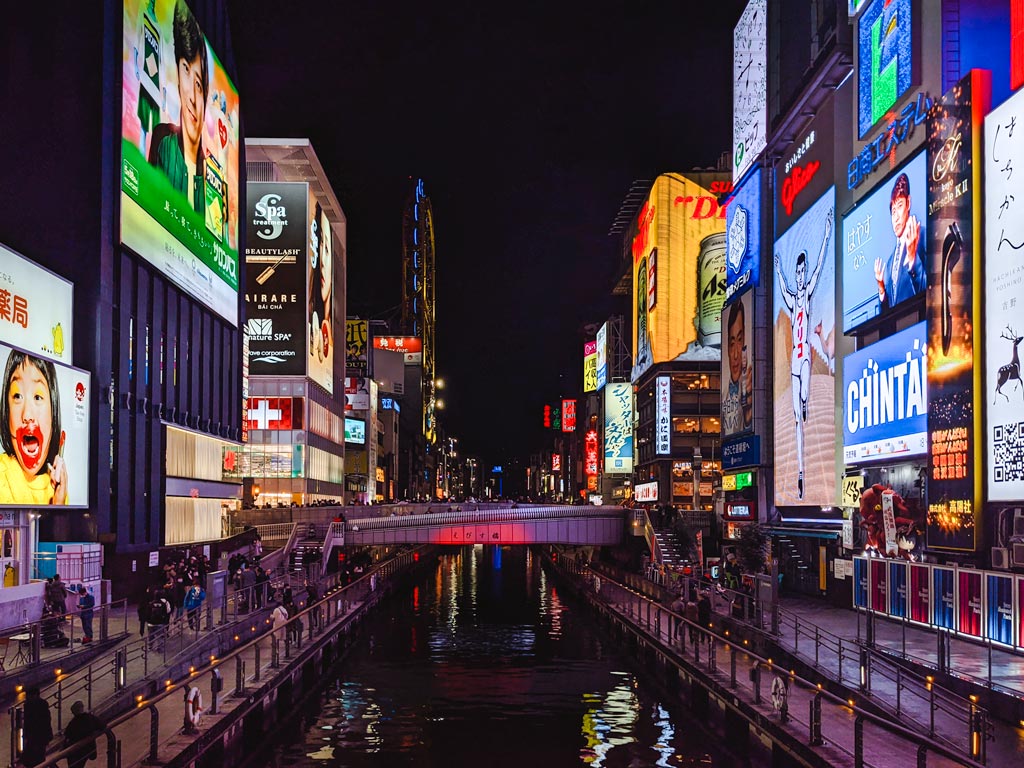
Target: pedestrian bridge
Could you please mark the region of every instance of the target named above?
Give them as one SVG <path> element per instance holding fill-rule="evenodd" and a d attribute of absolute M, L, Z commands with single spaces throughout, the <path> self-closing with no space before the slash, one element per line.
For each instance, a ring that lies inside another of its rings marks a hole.
<path fill-rule="evenodd" d="M 601 546 L 622 544 L 631 519 L 631 510 L 619 507 L 591 506 L 521 506 L 471 511 L 451 511 L 355 518 L 332 524 L 328 539 L 330 546 L 368 546 L 400 544 L 426 544 L 449 545 L 486 544 L 505 545 L 556 544 Z"/>

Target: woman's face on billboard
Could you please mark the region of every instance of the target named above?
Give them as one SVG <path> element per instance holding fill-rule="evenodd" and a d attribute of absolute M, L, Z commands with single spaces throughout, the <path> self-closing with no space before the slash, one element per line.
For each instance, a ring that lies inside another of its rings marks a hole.
<path fill-rule="evenodd" d="M 329 300 L 331 292 L 332 270 L 332 262 L 331 245 L 329 239 L 329 228 L 325 226 L 321 228 L 322 235 L 320 239 L 320 263 L 321 273 L 320 277 L 321 285 L 320 284 L 322 298 L 325 303 Z M 330 307 L 325 307 L 325 314 L 329 313 Z"/>
<path fill-rule="evenodd" d="M 48 454 L 52 437 L 52 409 L 48 383 L 42 371 L 26 360 L 14 370 L 7 393 L 8 407 L 10 416 L 8 425 L 17 460 L 27 475 L 35 475 L 40 472 Z"/>

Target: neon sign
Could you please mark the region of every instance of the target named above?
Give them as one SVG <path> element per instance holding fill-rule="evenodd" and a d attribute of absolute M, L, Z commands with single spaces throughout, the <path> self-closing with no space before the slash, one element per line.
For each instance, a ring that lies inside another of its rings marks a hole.
<path fill-rule="evenodd" d="M 891 156 L 895 157 L 896 148 L 913 136 L 915 127 L 924 122 L 932 105 L 932 100 L 926 93 L 920 92 L 917 99 L 907 104 L 902 110 L 898 119 L 892 121 L 887 129 L 871 142 L 864 146 L 860 153 L 848 163 L 848 189 L 856 189 Z"/>

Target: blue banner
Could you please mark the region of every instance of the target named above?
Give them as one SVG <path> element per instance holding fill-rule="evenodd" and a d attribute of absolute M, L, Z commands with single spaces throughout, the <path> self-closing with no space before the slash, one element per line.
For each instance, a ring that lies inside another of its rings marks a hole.
<path fill-rule="evenodd" d="M 760 465 L 760 440 L 757 434 L 723 442 L 722 447 L 722 464 L 723 470 L 729 470 L 744 467 Z"/>
<path fill-rule="evenodd" d="M 757 167 L 732 195 L 728 202 L 726 218 L 727 265 L 726 280 L 726 302 L 731 301 L 734 296 L 746 288 L 759 285 L 759 268 L 761 253 L 762 179 L 762 171 Z"/>
<path fill-rule="evenodd" d="M 890 561 L 888 579 L 889 587 L 889 614 L 893 616 L 905 617 L 909 614 L 907 610 L 908 604 L 908 573 L 906 561 Z"/>
<path fill-rule="evenodd" d="M 845 461 L 847 465 L 896 457 L 923 455 L 927 453 L 927 417 L 928 409 L 926 355 L 927 331 L 926 323 L 922 322 L 846 357 L 843 368 L 844 383 L 843 432 Z"/>
<path fill-rule="evenodd" d="M 854 606 L 858 608 L 868 608 L 868 561 L 862 558 L 854 558 L 854 581 L 853 596 Z"/>
<path fill-rule="evenodd" d="M 987 583 L 986 616 L 986 635 L 994 641 L 1012 646 L 1014 641 L 1013 622 L 1013 582 L 1011 577 L 992 574 L 988 574 L 986 578 Z"/>
<path fill-rule="evenodd" d="M 933 571 L 933 622 L 936 626 L 949 629 L 956 629 L 954 621 L 954 570 L 936 567 Z"/>

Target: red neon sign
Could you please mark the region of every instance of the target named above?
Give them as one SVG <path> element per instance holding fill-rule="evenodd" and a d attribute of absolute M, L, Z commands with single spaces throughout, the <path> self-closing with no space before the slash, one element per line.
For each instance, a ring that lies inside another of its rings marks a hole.
<path fill-rule="evenodd" d="M 794 166 L 792 174 L 784 180 L 781 193 L 781 199 L 787 215 L 792 215 L 793 204 L 796 198 L 808 185 L 820 167 L 820 161 L 811 161 L 805 166 Z"/>
<path fill-rule="evenodd" d="M 562 432 L 574 432 L 576 424 L 576 399 L 562 401 L 562 421 L 561 428 Z"/>
<path fill-rule="evenodd" d="M 596 477 L 598 473 L 598 438 L 597 431 L 592 429 L 587 432 L 585 436 L 585 475 L 588 477 Z"/>
<path fill-rule="evenodd" d="M 688 196 L 677 196 L 674 200 L 674 206 L 682 206 L 685 212 L 687 204 L 693 203 L 693 209 L 689 217 L 695 220 L 709 219 L 716 216 L 724 220 L 726 216 L 728 201 L 720 205 L 715 197 L 705 195 L 699 196 L 686 195 Z"/>
<path fill-rule="evenodd" d="M 543 427 L 547 429 L 551 428 L 551 410 L 550 405 L 544 405 L 543 412 Z"/>

